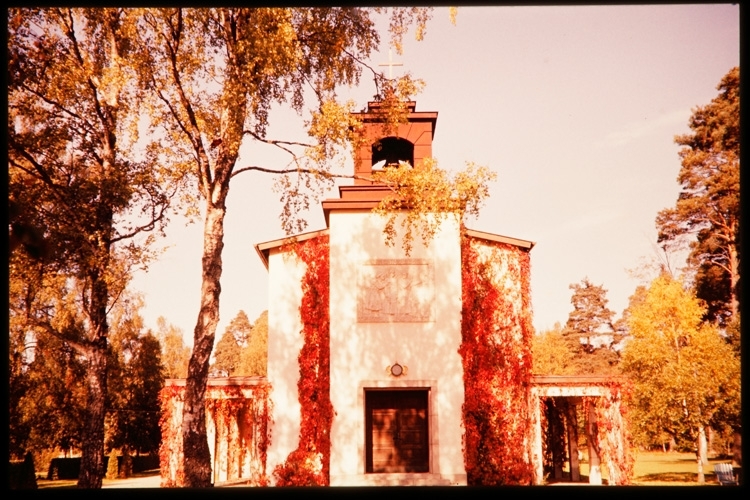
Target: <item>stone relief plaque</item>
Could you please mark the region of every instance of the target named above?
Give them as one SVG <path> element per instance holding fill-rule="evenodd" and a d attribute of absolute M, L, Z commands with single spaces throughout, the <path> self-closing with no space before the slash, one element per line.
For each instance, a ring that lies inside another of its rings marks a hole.
<path fill-rule="evenodd" d="M 398 322 L 433 322 L 434 278 L 432 263 L 426 259 L 373 259 L 364 262 L 359 271 L 358 278 L 357 321 L 361 323 Z"/>

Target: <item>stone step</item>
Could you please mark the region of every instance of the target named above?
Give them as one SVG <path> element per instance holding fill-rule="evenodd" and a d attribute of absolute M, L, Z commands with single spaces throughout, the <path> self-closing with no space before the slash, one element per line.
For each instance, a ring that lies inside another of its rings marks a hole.
<path fill-rule="evenodd" d="M 440 474 L 410 473 L 387 473 L 383 474 L 369 474 L 364 476 L 361 481 L 363 486 L 452 486 L 450 480 L 443 478 Z"/>

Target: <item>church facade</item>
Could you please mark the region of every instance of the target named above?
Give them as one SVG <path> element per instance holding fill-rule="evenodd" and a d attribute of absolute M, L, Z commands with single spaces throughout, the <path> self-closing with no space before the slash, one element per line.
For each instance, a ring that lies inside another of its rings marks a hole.
<path fill-rule="evenodd" d="M 340 197 L 322 202 L 328 228 L 296 237 L 297 244 L 316 238 L 327 238 L 329 257 L 329 343 L 330 403 L 334 412 L 330 428 L 329 485 L 466 485 L 467 476 L 464 464 L 462 408 L 464 401 L 464 371 L 459 351 L 462 339 L 462 238 L 471 240 L 475 246 L 501 249 L 507 246 L 528 254 L 533 242 L 462 229 L 457 220 L 444 221 L 434 239 L 426 246 L 416 242 L 408 258 L 398 243 L 390 248 L 384 241 L 384 219 L 371 211 L 389 190 L 366 180 L 374 168 L 397 168 L 399 159 L 413 164 L 431 156 L 437 113 L 416 112 L 412 102 L 408 119 L 392 137 L 378 137 L 377 103 L 370 103 L 370 109 L 361 117 L 372 139 L 356 154 L 354 185 L 339 187 Z M 304 327 L 299 311 L 303 296 L 301 284 L 306 264 L 293 256 L 284 239 L 259 244 L 257 248 L 269 271 L 269 339 L 268 376 L 273 404 L 272 443 L 267 455 L 269 471 L 282 464 L 299 445 L 302 405 L 299 400 L 299 356 L 303 341 L 300 334 Z M 529 303 L 519 283 L 507 283 L 514 292 L 518 309 Z"/>

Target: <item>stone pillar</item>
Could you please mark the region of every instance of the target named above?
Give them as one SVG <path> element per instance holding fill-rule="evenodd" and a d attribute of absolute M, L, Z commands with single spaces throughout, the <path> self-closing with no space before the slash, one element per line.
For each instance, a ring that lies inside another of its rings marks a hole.
<path fill-rule="evenodd" d="M 580 467 L 578 457 L 578 434 L 577 425 L 576 404 L 576 400 L 572 398 L 568 398 L 565 405 L 566 409 L 566 416 L 568 440 L 568 446 L 570 469 L 570 479 L 572 482 L 576 482 L 580 481 Z"/>
<path fill-rule="evenodd" d="M 254 400 L 250 403 L 246 404 L 244 408 L 238 413 L 237 419 L 239 440 L 239 444 L 241 452 L 239 477 L 250 477 L 251 473 L 251 462 L 256 444 L 254 436 L 252 424 L 248 424 L 248 415 L 257 403 Z"/>
<path fill-rule="evenodd" d="M 543 484 L 544 474 L 544 461 L 542 440 L 543 442 L 541 423 L 541 406 L 540 398 L 532 388 L 530 401 L 531 407 L 530 415 L 532 420 L 531 424 L 532 434 L 531 457 L 534 474 L 534 484 L 539 485 Z"/>
<path fill-rule="evenodd" d="M 228 438 L 228 418 L 226 410 L 222 407 L 222 411 L 215 413 L 216 436 L 215 457 L 214 461 L 215 467 L 214 474 L 215 480 L 214 484 L 226 481 L 227 477 Z"/>
<path fill-rule="evenodd" d="M 587 414 L 587 424 L 586 428 L 587 432 L 588 451 L 589 459 L 589 484 L 601 485 L 602 483 L 600 460 L 598 441 L 598 431 L 596 405 L 590 400 L 587 405 L 588 409 Z"/>
<path fill-rule="evenodd" d="M 167 446 L 169 451 L 166 470 L 161 469 L 162 481 L 162 486 L 182 486 L 182 484 L 177 482 L 178 474 L 182 466 L 182 437 L 181 428 L 183 409 L 184 404 L 180 396 L 173 396 L 167 403 L 171 407 L 171 419 L 165 425 L 167 432 L 162 431 L 162 438 L 166 443 L 162 442 L 162 446 Z M 166 439 L 167 436 L 172 439 Z"/>
<path fill-rule="evenodd" d="M 206 427 L 207 439 L 209 447 L 209 450 L 212 462 L 212 483 L 216 482 L 217 461 L 216 457 L 217 453 L 216 446 L 216 439 L 217 431 L 215 423 L 215 414 L 213 405 L 209 404 L 206 407 Z"/>
<path fill-rule="evenodd" d="M 227 438 L 227 480 L 233 480 L 241 478 L 240 462 L 242 451 L 239 434 L 238 417 L 238 411 L 240 400 L 232 400 L 237 403 L 232 406 L 234 411 L 229 415 Z"/>

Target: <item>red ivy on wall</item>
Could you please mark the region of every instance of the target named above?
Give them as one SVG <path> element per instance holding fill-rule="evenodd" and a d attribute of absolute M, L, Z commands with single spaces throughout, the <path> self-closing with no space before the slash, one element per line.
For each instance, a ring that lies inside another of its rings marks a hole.
<path fill-rule="evenodd" d="M 530 261 L 528 253 L 517 247 L 498 243 L 488 245 L 489 254 L 481 253 L 467 236 L 462 241 L 462 341 L 459 351 L 463 361 L 465 400 L 462 408 L 464 429 L 464 459 L 468 485 L 527 485 L 533 482 L 533 471 L 530 459 L 530 417 L 531 343 L 532 335 L 530 298 Z M 520 283 L 520 290 L 512 285 Z"/>
<path fill-rule="evenodd" d="M 330 446 L 330 434 L 334 412 L 330 399 L 329 284 L 329 240 L 327 234 L 296 244 L 293 248 L 296 254 L 307 266 L 302 281 L 303 296 L 300 307 L 303 341 L 303 345 L 298 358 L 300 373 L 298 392 L 301 409 L 299 445 L 287 458 L 285 463 L 276 467 L 274 474 L 277 486 L 324 486 L 329 484 Z"/>
<path fill-rule="evenodd" d="M 251 466 L 250 477 L 245 478 L 254 485 L 263 486 L 268 484 L 266 472 L 267 453 L 270 442 L 269 422 L 271 418 L 269 388 L 266 384 L 250 388 L 233 386 L 223 387 L 210 387 L 205 402 L 207 418 L 211 419 L 228 444 L 226 461 L 228 478 L 237 479 L 243 476 L 242 463 L 254 456 L 256 459 Z M 159 451 L 161 483 L 161 487 L 180 487 L 184 485 L 184 480 L 181 426 L 174 419 L 175 405 L 183 400 L 184 386 L 165 386 L 160 393 L 162 439 Z M 239 433 L 233 441 L 226 434 L 232 422 L 236 422 Z M 247 398 L 247 391 L 251 391 L 251 396 Z"/>
<path fill-rule="evenodd" d="M 608 485 L 629 485 L 634 473 L 634 459 L 630 445 L 630 438 L 627 412 L 627 407 L 624 402 L 631 388 L 628 382 L 624 383 L 617 379 L 613 379 L 606 382 L 595 384 L 608 388 L 602 396 L 588 396 L 582 398 L 582 413 L 587 416 L 589 405 L 593 405 L 596 412 L 596 425 L 592 443 L 598 454 L 602 465 L 607 469 L 609 478 Z M 545 408 L 541 425 L 546 437 L 544 441 L 544 454 L 545 466 L 549 472 L 553 472 L 556 461 L 561 471 L 563 462 L 569 460 L 567 452 L 564 410 L 559 406 L 565 398 L 545 397 L 541 400 Z"/>
<path fill-rule="evenodd" d="M 159 449 L 161 487 L 176 487 L 184 485 L 184 472 L 181 465 L 183 463 L 182 448 L 182 434 L 179 426 L 172 425 L 172 420 L 174 416 L 174 402 L 182 400 L 183 394 L 183 388 L 176 386 L 164 386 L 159 394 L 159 399 L 161 411 L 160 422 L 162 437 Z M 177 464 L 180 464 L 177 468 L 175 477 L 173 479 L 170 469 L 170 461 L 174 453 L 179 454 L 176 458 Z"/>
<path fill-rule="evenodd" d="M 210 398 L 206 397 L 206 409 L 217 427 L 216 432 L 222 432 L 227 439 L 227 433 L 232 422 L 236 421 L 240 434 L 235 441 L 228 442 L 227 473 L 228 477 L 233 479 L 242 477 L 241 464 L 249 458 L 247 454 L 251 456 L 256 453 L 260 468 L 251 472 L 251 484 L 262 486 L 268 485 L 266 469 L 268 448 L 270 444 L 270 391 L 267 385 L 252 388 L 252 400 L 247 399 L 244 394 L 247 390 L 236 386 L 230 387 L 212 388 Z M 215 397 L 216 389 L 220 390 L 220 397 Z"/>
<path fill-rule="evenodd" d="M 628 398 L 632 389 L 630 383 L 614 380 L 608 383 L 609 390 L 607 395 L 588 402 L 596 405 L 598 428 L 597 442 L 602 460 L 609 469 L 609 484 L 620 485 L 629 485 L 634 473 L 634 459 L 630 445 L 631 439 L 629 430 L 628 409 L 625 402 Z"/>

